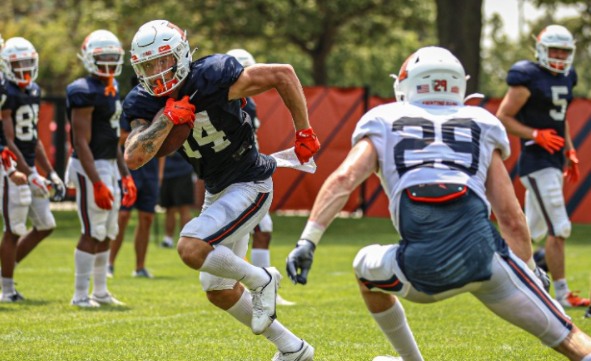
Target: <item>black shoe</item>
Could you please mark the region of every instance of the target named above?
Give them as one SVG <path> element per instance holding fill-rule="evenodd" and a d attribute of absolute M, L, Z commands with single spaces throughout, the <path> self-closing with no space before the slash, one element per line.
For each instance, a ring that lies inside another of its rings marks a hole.
<path fill-rule="evenodd" d="M 591 318 L 591 307 L 589 307 L 586 312 L 584 316 L 584 318 Z"/>
<path fill-rule="evenodd" d="M 3 296 L 0 300 L 0 302 L 9 302 L 7 303 L 19 302 L 25 300 L 25 297 L 17 291 L 15 290 L 16 291 L 12 294 L 7 296 Z"/>

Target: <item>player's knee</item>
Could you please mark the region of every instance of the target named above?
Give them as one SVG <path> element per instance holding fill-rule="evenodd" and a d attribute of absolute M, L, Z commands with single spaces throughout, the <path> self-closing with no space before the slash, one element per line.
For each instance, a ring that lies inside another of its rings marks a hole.
<path fill-rule="evenodd" d="M 204 247 L 207 244 L 202 241 L 198 239 L 186 237 L 181 237 L 178 242 L 177 246 L 177 250 L 183 262 L 190 267 L 198 270 L 202 267 L 206 257 L 209 252 L 205 252 Z"/>
<path fill-rule="evenodd" d="M 12 233 L 18 236 L 22 236 L 26 234 L 27 230 L 26 224 L 24 223 L 18 223 L 12 226 Z"/>
<path fill-rule="evenodd" d="M 153 222 L 154 218 L 154 214 L 153 213 L 143 212 L 139 212 L 139 224 L 140 222 L 141 226 L 150 227 Z"/>

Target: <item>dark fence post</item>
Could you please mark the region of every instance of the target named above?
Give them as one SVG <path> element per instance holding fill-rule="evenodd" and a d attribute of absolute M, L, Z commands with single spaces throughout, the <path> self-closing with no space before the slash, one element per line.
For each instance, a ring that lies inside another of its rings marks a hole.
<path fill-rule="evenodd" d="M 365 181 L 361 183 L 360 188 L 360 203 L 359 208 L 362 212 L 362 216 L 365 216 L 367 206 L 365 197 L 366 193 L 366 181 Z M 364 88 L 364 115 L 369 109 L 370 91 L 370 87 L 371 86 L 367 85 Z"/>
<path fill-rule="evenodd" d="M 54 105 L 54 121 L 57 127 L 53 138 L 55 149 L 55 160 L 54 169 L 59 176 L 63 179 L 65 174 L 66 167 L 67 147 L 66 122 L 66 101 L 64 97 L 46 97 L 41 100 L 53 103 Z"/>

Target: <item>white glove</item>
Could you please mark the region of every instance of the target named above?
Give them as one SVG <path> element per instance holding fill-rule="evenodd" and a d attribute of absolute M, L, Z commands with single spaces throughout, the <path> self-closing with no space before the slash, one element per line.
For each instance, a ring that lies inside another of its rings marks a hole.
<path fill-rule="evenodd" d="M 50 194 L 48 187 L 47 189 L 48 180 L 36 173 L 31 173 L 28 177 L 29 184 L 31 188 L 32 195 L 37 198 L 48 198 Z"/>
<path fill-rule="evenodd" d="M 51 181 L 51 185 L 53 189 L 51 193 L 52 193 L 51 198 L 50 196 L 51 201 L 58 202 L 62 201 L 65 197 L 66 193 L 66 188 L 63 182 L 54 170 L 49 173 L 49 177 Z"/>

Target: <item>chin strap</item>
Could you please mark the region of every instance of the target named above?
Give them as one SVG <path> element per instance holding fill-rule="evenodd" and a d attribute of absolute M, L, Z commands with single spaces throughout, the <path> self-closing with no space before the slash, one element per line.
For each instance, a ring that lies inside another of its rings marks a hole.
<path fill-rule="evenodd" d="M 108 84 L 105 88 L 105 93 L 104 91 L 105 96 L 111 96 L 115 97 L 116 95 L 116 89 L 113 85 L 113 81 L 114 77 L 113 75 L 110 75 L 108 79 L 109 79 L 109 83 Z"/>

